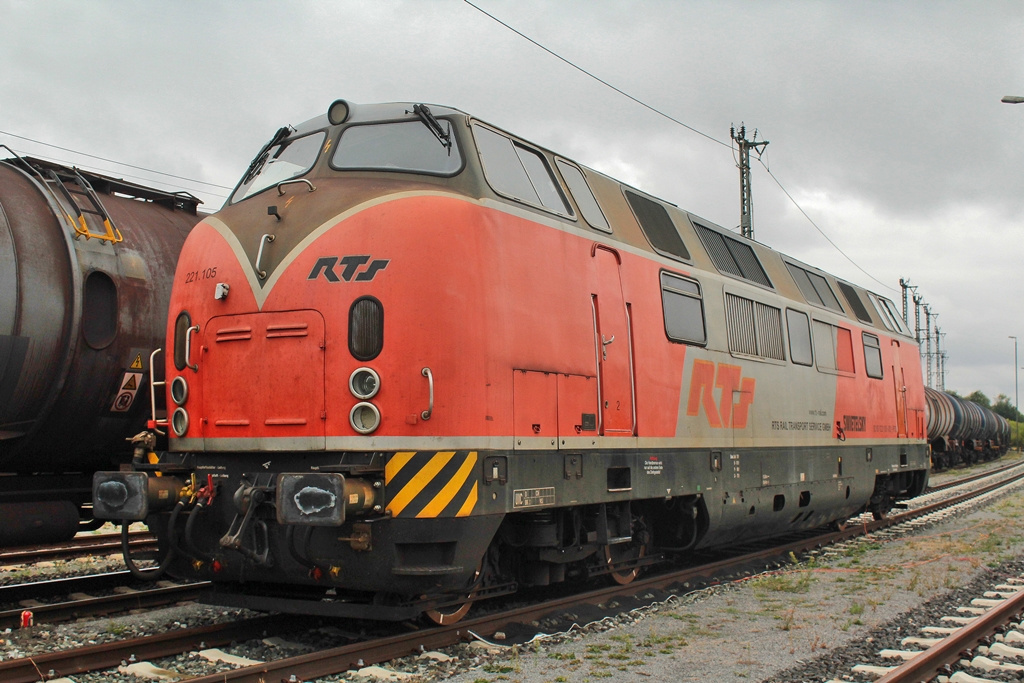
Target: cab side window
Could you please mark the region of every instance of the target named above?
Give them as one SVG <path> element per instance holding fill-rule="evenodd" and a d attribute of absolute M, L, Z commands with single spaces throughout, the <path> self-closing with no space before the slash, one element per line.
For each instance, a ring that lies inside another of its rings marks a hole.
<path fill-rule="evenodd" d="M 538 206 L 564 216 L 573 215 L 543 155 L 493 130 L 475 124 L 473 129 L 487 181 L 496 192 L 531 205 Z"/>

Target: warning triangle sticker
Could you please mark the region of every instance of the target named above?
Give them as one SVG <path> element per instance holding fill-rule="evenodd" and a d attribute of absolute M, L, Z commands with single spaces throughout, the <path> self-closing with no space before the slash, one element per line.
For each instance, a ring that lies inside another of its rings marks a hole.
<path fill-rule="evenodd" d="M 142 361 L 141 357 L 141 353 L 135 357 L 134 361 L 130 364 L 130 369 L 134 369 L 139 370 L 143 369 Z"/>
<path fill-rule="evenodd" d="M 137 390 L 138 387 L 135 374 L 131 374 L 127 382 L 122 386 L 122 390 Z"/>

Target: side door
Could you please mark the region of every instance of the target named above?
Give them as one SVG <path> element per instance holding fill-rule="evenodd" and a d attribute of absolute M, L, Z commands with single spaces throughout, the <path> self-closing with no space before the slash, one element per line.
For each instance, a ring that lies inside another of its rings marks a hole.
<path fill-rule="evenodd" d="M 900 343 L 896 340 L 892 340 L 893 370 L 892 374 L 894 385 L 897 431 L 898 438 L 907 438 L 907 423 L 906 388 L 903 368 L 902 367 L 900 354 L 901 350 Z"/>
<path fill-rule="evenodd" d="M 622 293 L 620 273 L 620 257 L 616 251 L 596 244 L 592 254 L 597 272 L 596 291 L 592 293 L 599 394 L 600 398 L 599 414 L 600 418 L 599 433 L 605 436 L 634 436 L 636 424 L 634 403 L 633 358 L 629 310 Z"/>

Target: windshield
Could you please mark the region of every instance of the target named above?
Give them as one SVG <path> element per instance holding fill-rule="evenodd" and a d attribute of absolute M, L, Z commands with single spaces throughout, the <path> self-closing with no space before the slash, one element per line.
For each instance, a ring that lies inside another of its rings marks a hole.
<path fill-rule="evenodd" d="M 450 148 L 438 139 L 431 128 L 418 121 L 350 126 L 342 135 L 331 162 L 335 169 L 363 169 L 394 170 L 445 175 L 453 175 L 462 167 L 462 159 L 455 137 L 449 134 Z M 446 121 L 449 130 L 451 125 Z"/>
<path fill-rule="evenodd" d="M 285 141 L 272 146 L 255 160 L 249 172 L 232 196 L 231 203 L 240 201 L 280 182 L 303 175 L 313 166 L 323 145 L 326 134 L 322 131 L 302 137 Z"/>

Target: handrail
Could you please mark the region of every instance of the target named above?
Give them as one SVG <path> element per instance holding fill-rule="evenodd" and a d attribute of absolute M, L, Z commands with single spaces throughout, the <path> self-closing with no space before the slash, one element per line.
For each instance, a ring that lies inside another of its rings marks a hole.
<path fill-rule="evenodd" d="M 256 259 L 255 266 L 256 271 L 260 279 L 265 279 L 267 276 L 267 272 L 261 269 L 261 264 L 265 245 L 274 241 L 276 236 L 273 234 L 264 234 L 261 239 Z"/>
<path fill-rule="evenodd" d="M 158 428 L 160 426 L 167 426 L 169 421 L 165 420 L 157 420 L 156 415 L 156 386 L 166 386 L 166 380 L 156 381 L 154 371 L 156 354 L 162 353 L 163 349 L 157 348 L 151 353 L 149 366 L 150 372 L 150 388 L 151 410 L 151 417 L 150 424 L 155 432 L 161 435 L 167 434 Z"/>
<path fill-rule="evenodd" d="M 428 379 L 429 393 L 429 405 L 427 410 L 423 411 L 420 416 L 422 420 L 430 420 L 434 407 L 434 384 L 432 374 L 429 367 L 424 367 L 421 372 L 422 375 Z"/>
<path fill-rule="evenodd" d="M 198 372 L 198 365 L 188 362 L 190 361 L 191 341 L 191 336 L 193 332 L 198 332 L 201 327 L 197 324 L 186 329 L 185 348 L 185 365 L 195 372 Z"/>
<path fill-rule="evenodd" d="M 305 183 L 309 188 L 309 192 L 315 191 L 316 187 L 308 179 L 302 178 L 297 179 L 292 179 L 284 180 L 276 184 L 280 196 L 284 196 L 283 186 L 290 184 Z"/>

